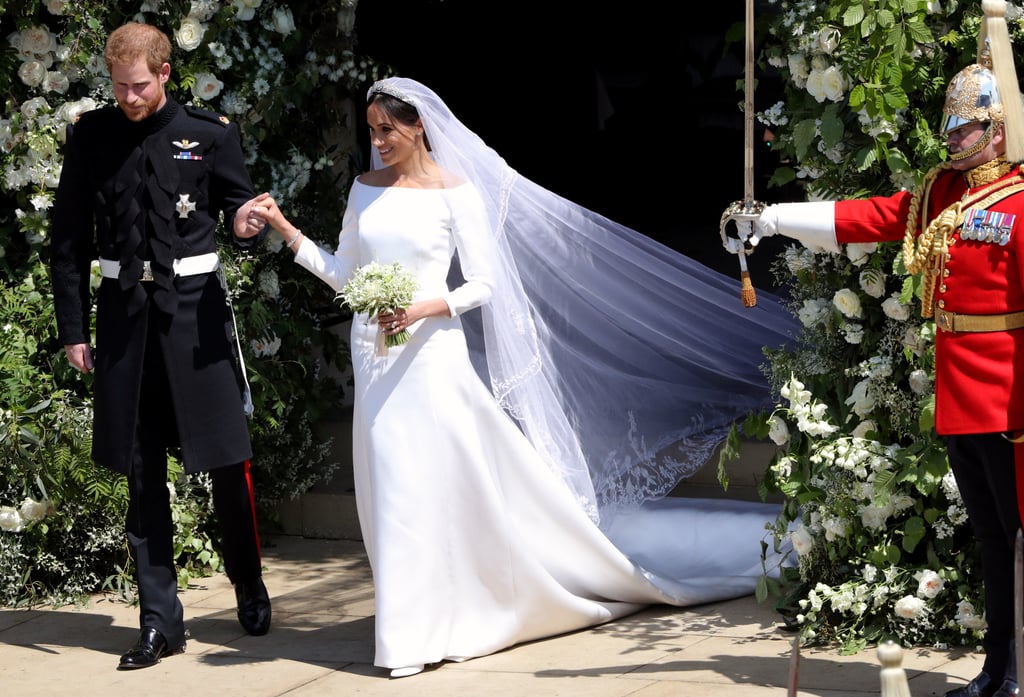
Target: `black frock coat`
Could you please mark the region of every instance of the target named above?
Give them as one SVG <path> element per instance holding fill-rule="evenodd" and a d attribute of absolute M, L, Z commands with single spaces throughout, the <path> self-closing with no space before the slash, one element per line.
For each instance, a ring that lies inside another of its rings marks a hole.
<path fill-rule="evenodd" d="M 90 343 L 91 263 L 98 257 L 120 261 L 120 278 L 102 280 L 95 296 L 96 311 L 93 458 L 98 464 L 125 474 L 131 466 L 141 394 L 144 351 L 161 350 L 168 380 L 178 439 L 186 472 L 198 472 L 241 462 L 252 457 L 247 418 L 243 412 L 239 370 L 225 291 L 217 273 L 174 277 L 171 260 L 217 251 L 216 233 L 222 221 L 229 230 L 236 210 L 255 194 L 244 162 L 238 127 L 213 113 L 181 106 L 169 98 L 166 106 L 140 123 L 131 122 L 116 106 L 85 113 L 67 131 L 63 167 L 53 209 L 51 271 L 59 338 L 62 344 Z M 156 281 L 139 281 L 143 260 L 150 260 Z M 240 247 L 256 244 L 268 230 L 252 240 L 234 240 Z M 147 329 L 149 322 L 159 323 L 154 332 Z M 157 340 L 147 348 L 147 334 Z"/>

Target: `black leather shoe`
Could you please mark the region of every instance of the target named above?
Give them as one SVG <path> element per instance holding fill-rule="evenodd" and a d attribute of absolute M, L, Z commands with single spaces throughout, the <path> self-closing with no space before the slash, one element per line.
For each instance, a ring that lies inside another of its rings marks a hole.
<path fill-rule="evenodd" d="M 944 697 L 992 697 L 997 687 L 987 673 L 981 672 L 967 684 L 959 688 L 946 692 Z"/>
<path fill-rule="evenodd" d="M 169 647 L 165 638 L 159 631 L 151 627 L 143 627 L 136 645 L 126 653 L 122 655 L 118 666 L 118 670 L 129 670 L 149 667 L 158 664 L 162 657 L 176 655 L 184 652 L 185 648 L 184 642 L 178 647 Z"/>
<path fill-rule="evenodd" d="M 993 693 L 992 697 L 1016 697 L 1019 693 L 1017 681 L 1007 676 L 997 690 Z"/>
<path fill-rule="evenodd" d="M 269 595 L 261 577 L 235 584 L 235 590 L 239 622 L 249 635 L 259 636 L 266 634 L 270 628 L 271 620 L 271 605 Z"/>

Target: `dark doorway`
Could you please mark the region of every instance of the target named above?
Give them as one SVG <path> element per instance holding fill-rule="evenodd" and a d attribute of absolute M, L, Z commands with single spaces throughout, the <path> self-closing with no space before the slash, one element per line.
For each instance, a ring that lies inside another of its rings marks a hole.
<path fill-rule="evenodd" d="M 473 0 L 363 0 L 358 4 L 356 29 L 361 52 L 391 66 L 396 74 L 422 81 L 438 93 L 466 125 L 478 133 L 520 173 L 551 190 L 630 227 L 731 276 L 738 273 L 737 260 L 720 248 L 719 217 L 729 203 L 743 198 L 743 148 L 742 81 L 744 69 L 742 32 L 745 4 L 732 1 L 726 11 L 703 21 L 675 18 L 686 6 L 672 8 L 661 0 L 635 0 L 606 10 L 591 1 L 555 0 L 544 4 L 509 5 Z M 757 287 L 771 286 L 766 262 L 753 257 L 750 268 Z M 773 163 L 756 167 L 759 190 Z M 740 40 L 729 43 L 727 33 L 734 24 Z"/>

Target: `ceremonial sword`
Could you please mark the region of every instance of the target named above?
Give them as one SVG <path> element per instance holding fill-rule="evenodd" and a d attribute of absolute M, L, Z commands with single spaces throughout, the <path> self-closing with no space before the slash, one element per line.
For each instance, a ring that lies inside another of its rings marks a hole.
<path fill-rule="evenodd" d="M 752 222 L 759 217 L 764 208 L 764 204 L 754 200 L 754 6 L 754 0 L 746 0 L 745 35 L 744 116 L 744 199 L 732 203 L 723 214 L 720 224 L 720 233 L 727 250 L 737 254 L 741 271 L 741 301 L 746 308 L 756 306 L 756 293 L 751 281 L 746 259 L 747 255 L 753 252 L 753 247 L 743 241 L 734 238 L 730 246 L 727 231 L 727 224 L 732 220 L 746 219 Z"/>

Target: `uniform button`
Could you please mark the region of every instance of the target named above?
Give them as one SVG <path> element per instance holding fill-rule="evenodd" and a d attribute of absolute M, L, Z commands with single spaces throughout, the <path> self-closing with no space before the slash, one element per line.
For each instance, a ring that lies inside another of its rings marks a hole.
<path fill-rule="evenodd" d="M 943 271 L 943 275 L 944 277 L 948 277 L 950 275 L 950 271 L 948 269 L 944 269 Z"/>
<path fill-rule="evenodd" d="M 943 293 L 947 292 L 947 287 L 944 285 L 946 284 L 942 284 L 939 289 L 941 293 L 942 292 Z"/>
<path fill-rule="evenodd" d="M 940 299 L 938 302 L 938 306 L 941 308 L 944 308 L 945 306 L 944 300 Z"/>

